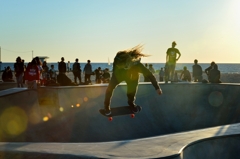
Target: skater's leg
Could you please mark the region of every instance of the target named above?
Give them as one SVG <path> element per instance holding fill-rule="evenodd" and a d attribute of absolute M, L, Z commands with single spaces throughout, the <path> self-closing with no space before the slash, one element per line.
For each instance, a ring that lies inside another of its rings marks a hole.
<path fill-rule="evenodd" d="M 105 95 L 104 106 L 105 110 L 111 111 L 110 110 L 110 106 L 111 100 L 113 93 L 113 92 L 116 87 L 121 81 L 119 81 L 119 78 L 118 80 L 114 74 L 113 75 L 106 90 Z"/>

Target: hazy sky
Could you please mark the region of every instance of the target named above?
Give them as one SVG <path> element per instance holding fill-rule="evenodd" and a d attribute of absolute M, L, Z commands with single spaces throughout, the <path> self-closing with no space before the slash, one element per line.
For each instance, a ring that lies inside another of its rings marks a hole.
<path fill-rule="evenodd" d="M 144 53 L 153 55 L 142 59 L 142 62 L 165 62 L 167 48 L 171 46 L 172 41 L 177 41 L 177 47 L 182 55 L 178 63 L 191 63 L 194 59 L 198 59 L 200 63 L 209 63 L 212 61 L 219 63 L 239 63 L 240 59 L 240 0 L 137 0 L 33 0 L 1 0 L 0 7 L 0 36 L 1 58 L 2 62 L 14 62 L 17 56 L 20 56 L 27 61 L 31 61 L 33 49 L 33 56 L 49 56 L 48 62 L 59 62 L 61 57 L 65 57 L 66 61 L 74 62 L 75 58 L 79 58 L 80 62 L 85 62 L 89 59 L 93 62 L 107 62 L 108 58 L 112 61 L 115 55 L 118 51 L 127 49 L 135 46 L 139 44 L 144 44 Z"/>

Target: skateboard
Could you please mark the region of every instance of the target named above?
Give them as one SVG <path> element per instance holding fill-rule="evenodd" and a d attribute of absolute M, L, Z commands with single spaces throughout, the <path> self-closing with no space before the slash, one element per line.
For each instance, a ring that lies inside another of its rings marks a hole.
<path fill-rule="evenodd" d="M 109 121 L 112 121 L 114 116 L 130 115 L 131 118 L 134 118 L 135 117 L 135 113 L 133 113 L 129 106 L 123 106 L 119 107 L 111 108 L 111 115 L 105 115 L 105 111 L 104 109 L 100 109 L 99 111 L 103 116 L 108 117 Z M 139 110 L 138 114 L 140 112 L 142 108 L 139 106 L 137 106 Z"/>

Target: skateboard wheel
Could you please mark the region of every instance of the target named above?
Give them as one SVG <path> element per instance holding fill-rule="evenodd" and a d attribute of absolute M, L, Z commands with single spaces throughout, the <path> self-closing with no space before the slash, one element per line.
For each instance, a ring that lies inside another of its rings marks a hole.
<path fill-rule="evenodd" d="M 134 118 L 135 116 L 135 114 L 131 114 L 131 118 Z"/>
<path fill-rule="evenodd" d="M 114 119 L 111 117 L 109 117 L 108 120 L 111 121 Z"/>

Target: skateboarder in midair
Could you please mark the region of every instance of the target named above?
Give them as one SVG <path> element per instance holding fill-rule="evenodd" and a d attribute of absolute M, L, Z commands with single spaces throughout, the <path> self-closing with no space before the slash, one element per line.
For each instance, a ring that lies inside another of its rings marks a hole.
<path fill-rule="evenodd" d="M 114 59 L 113 66 L 113 70 L 112 77 L 106 90 L 104 103 L 105 115 L 111 115 L 111 111 L 110 104 L 114 89 L 116 88 L 118 84 L 124 81 L 127 83 L 127 91 L 128 103 L 133 113 L 136 113 L 140 111 L 136 104 L 135 103 L 135 97 L 138 85 L 139 77 L 139 73 L 141 73 L 150 80 L 155 89 L 157 93 L 157 94 L 161 95 L 162 91 L 159 85 L 158 84 L 156 79 L 152 73 L 140 62 L 141 57 L 146 57 L 149 56 L 142 53 L 143 46 L 139 45 L 129 50 L 120 51 L 117 53 Z"/>

